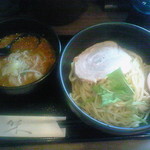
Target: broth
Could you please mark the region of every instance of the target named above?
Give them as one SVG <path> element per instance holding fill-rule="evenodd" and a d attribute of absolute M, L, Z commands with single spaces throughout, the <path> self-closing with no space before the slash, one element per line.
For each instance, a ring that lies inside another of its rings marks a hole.
<path fill-rule="evenodd" d="M 0 86 L 6 86 L 8 87 L 25 85 L 33 82 L 39 79 L 45 75 L 49 70 L 51 68 L 55 61 L 55 55 L 54 51 L 52 47 L 46 39 L 42 37 L 41 38 L 40 43 L 38 38 L 33 36 L 27 36 L 17 40 L 12 46 L 11 49 L 11 54 L 5 57 L 0 57 Z M 17 37 L 20 35 L 18 34 L 14 34 L 4 37 L 0 42 L 0 48 L 4 47 Z"/>

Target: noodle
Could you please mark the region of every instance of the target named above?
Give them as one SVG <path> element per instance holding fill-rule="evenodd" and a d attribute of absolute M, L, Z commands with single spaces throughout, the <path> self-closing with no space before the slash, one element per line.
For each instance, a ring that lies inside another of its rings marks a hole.
<path fill-rule="evenodd" d="M 148 72 L 150 68 L 150 66 L 144 64 L 141 57 L 134 53 L 129 51 L 125 51 L 131 56 L 132 60 L 132 64 L 131 69 L 127 74 L 126 72 L 125 77 L 128 82 L 134 90 L 134 95 L 133 100 L 125 101 L 120 101 L 113 103 L 110 104 L 106 106 L 101 106 L 102 102 L 101 97 L 96 94 L 93 90 L 94 85 L 99 85 L 103 84 L 107 85 L 107 79 L 103 79 L 98 81 L 97 83 L 93 83 L 82 80 L 77 77 L 74 72 L 74 63 L 71 64 L 71 71 L 69 75 L 69 80 L 71 81 L 72 87 L 72 91 L 71 95 L 74 100 L 83 110 L 96 119 L 108 124 L 117 126 L 126 127 L 137 127 L 142 123 L 146 124 L 146 119 L 147 119 L 150 112 L 148 111 L 147 111 L 150 105 L 149 103 L 150 99 L 150 95 L 147 88 L 145 84 L 147 75 L 146 72 Z"/>

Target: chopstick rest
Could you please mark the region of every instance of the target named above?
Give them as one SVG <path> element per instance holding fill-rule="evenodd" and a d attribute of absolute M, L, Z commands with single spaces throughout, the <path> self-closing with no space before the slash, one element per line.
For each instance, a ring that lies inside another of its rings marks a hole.
<path fill-rule="evenodd" d="M 0 137 L 65 137 L 66 133 L 66 129 L 64 128 L 60 128 L 57 122 L 57 121 L 61 121 L 66 120 L 66 117 L 62 117 L 44 116 L 15 116 L 1 115 L 0 118 Z"/>

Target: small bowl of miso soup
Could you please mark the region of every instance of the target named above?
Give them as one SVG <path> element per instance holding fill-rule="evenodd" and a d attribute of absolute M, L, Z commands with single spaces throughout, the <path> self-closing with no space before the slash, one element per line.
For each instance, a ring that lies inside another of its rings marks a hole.
<path fill-rule="evenodd" d="M 29 19 L 15 18 L 17 19 L 13 19 L 7 20 L 0 22 L 0 92 L 2 93 L 19 95 L 17 94 L 27 94 L 32 92 L 39 88 L 44 81 L 50 76 L 56 65 L 61 49 L 61 45 L 57 35 L 51 28 L 35 20 Z"/>

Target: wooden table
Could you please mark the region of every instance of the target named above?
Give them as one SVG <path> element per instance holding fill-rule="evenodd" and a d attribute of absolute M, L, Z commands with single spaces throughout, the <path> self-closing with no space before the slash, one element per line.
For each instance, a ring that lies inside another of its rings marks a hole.
<path fill-rule="evenodd" d="M 128 13 L 126 12 L 106 12 L 102 11 L 102 10 L 98 4 L 96 3 L 89 2 L 88 5 L 87 9 L 78 19 L 71 23 L 67 25 L 55 27 L 53 27 L 56 32 L 61 35 L 73 35 L 83 29 L 89 26 L 105 22 L 110 22 L 117 21 L 121 22 L 126 20 Z"/>
<path fill-rule="evenodd" d="M 78 143 L 72 143 L 54 144 L 49 144 L 37 145 L 23 146 L 7 147 L 3 147 L 0 149 L 5 150 L 150 150 L 150 140 L 128 140 L 124 141 L 117 141 L 111 142 L 113 141 L 105 142 L 96 142 Z"/>

